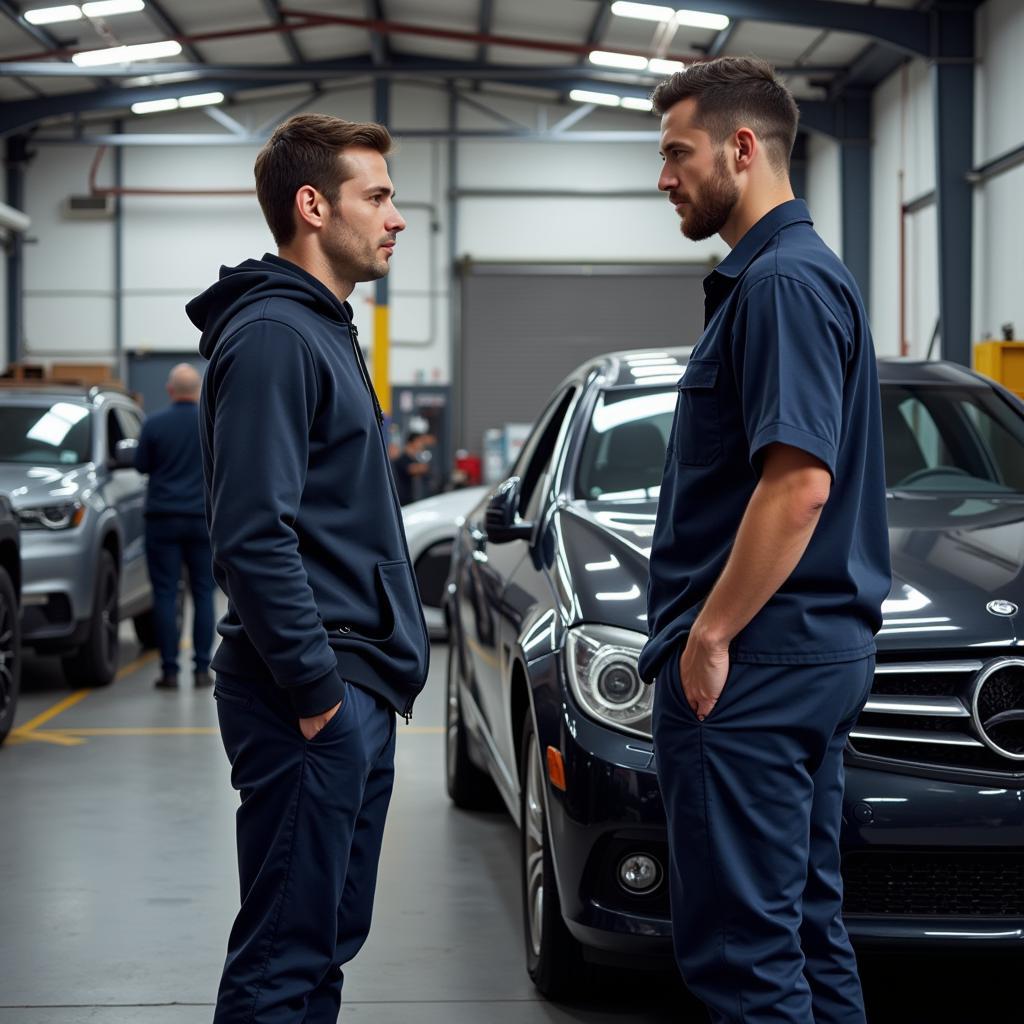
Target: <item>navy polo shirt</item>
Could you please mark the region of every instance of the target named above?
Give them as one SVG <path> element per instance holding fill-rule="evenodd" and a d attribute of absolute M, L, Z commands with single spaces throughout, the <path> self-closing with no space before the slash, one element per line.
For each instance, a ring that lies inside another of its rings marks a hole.
<path fill-rule="evenodd" d="M 204 495 L 198 412 L 198 404 L 194 401 L 177 401 L 164 410 L 149 417 L 144 422 L 135 459 L 135 469 L 149 475 L 145 512 L 146 516 L 205 516 Z"/>
<path fill-rule="evenodd" d="M 724 567 L 759 476 L 764 447 L 778 442 L 806 451 L 821 461 L 832 475 L 831 492 L 805 554 L 789 578 L 729 646 L 733 662 L 785 664 L 842 662 L 871 655 L 890 583 L 890 571 L 879 389 L 873 345 L 862 300 L 852 275 L 815 232 L 805 202 L 794 199 L 773 209 L 746 233 L 726 259 L 705 279 L 705 328 L 681 377 L 652 544 L 648 602 L 649 640 L 640 659 L 640 675 L 649 682 L 680 645 Z"/>

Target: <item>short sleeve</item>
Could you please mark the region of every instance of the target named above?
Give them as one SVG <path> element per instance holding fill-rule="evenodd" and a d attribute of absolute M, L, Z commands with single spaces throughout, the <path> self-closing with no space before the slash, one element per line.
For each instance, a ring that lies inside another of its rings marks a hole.
<path fill-rule="evenodd" d="M 776 275 L 757 281 L 740 301 L 732 337 L 734 364 L 752 468 L 758 473 L 764 447 L 777 442 L 803 450 L 823 462 L 834 479 L 843 418 L 843 392 L 850 347 L 847 334 L 826 303 L 811 286 L 788 276 Z"/>

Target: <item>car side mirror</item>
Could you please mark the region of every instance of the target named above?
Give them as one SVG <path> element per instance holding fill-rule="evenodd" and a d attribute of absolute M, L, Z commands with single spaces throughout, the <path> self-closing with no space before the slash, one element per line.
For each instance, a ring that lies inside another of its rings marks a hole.
<path fill-rule="evenodd" d="M 137 439 L 123 439 L 115 443 L 114 454 L 111 461 L 114 469 L 135 469 L 135 458 L 139 443 Z"/>
<path fill-rule="evenodd" d="M 529 540 L 533 532 L 533 524 L 521 520 L 517 521 L 517 515 L 520 498 L 521 482 L 520 477 L 512 477 L 502 483 L 487 503 L 484 522 L 488 542 L 499 544 L 521 539 Z"/>

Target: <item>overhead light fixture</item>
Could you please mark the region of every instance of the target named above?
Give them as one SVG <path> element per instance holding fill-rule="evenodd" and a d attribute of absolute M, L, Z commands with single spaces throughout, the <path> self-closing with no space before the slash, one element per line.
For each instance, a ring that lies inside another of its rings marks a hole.
<path fill-rule="evenodd" d="M 196 71 L 184 71 L 182 72 L 168 72 L 143 75 L 122 80 L 123 86 L 130 88 L 189 81 L 199 78 L 200 73 Z"/>
<path fill-rule="evenodd" d="M 590 62 L 597 65 L 633 70 L 646 70 L 648 63 L 647 59 L 643 56 L 605 51 L 592 51 L 589 55 Z"/>
<path fill-rule="evenodd" d="M 141 0 L 97 0 L 97 2 L 90 2 L 82 4 L 82 13 L 89 18 L 99 18 L 139 12 L 145 10 L 145 3 Z"/>
<path fill-rule="evenodd" d="M 652 100 L 638 97 L 623 97 L 621 101 L 621 106 L 627 109 L 648 112 L 653 111 L 653 105 Z"/>
<path fill-rule="evenodd" d="M 616 0 L 611 7 L 612 14 L 617 16 L 649 21 L 670 22 L 675 18 L 676 12 L 673 7 L 660 6 Z"/>
<path fill-rule="evenodd" d="M 224 101 L 224 94 L 220 92 L 208 92 L 210 93 L 197 94 L 176 98 L 169 98 L 138 102 L 131 105 L 132 112 L 136 114 L 145 114 L 170 111 L 178 109 L 187 109 L 218 104 Z"/>
<path fill-rule="evenodd" d="M 721 31 L 728 27 L 730 23 L 729 17 L 723 15 L 685 9 L 676 11 L 674 19 L 678 25 Z"/>
<path fill-rule="evenodd" d="M 688 9 L 675 9 L 671 7 L 629 2 L 616 1 L 611 7 L 613 15 L 641 20 L 665 23 L 674 22 L 678 25 L 721 31 L 729 26 L 730 20 L 727 16 Z"/>
<path fill-rule="evenodd" d="M 72 60 L 78 67 L 91 67 L 118 64 L 127 64 L 136 61 L 156 59 L 179 55 L 182 50 L 181 43 L 171 40 L 152 43 L 120 46 L 80 52 L 73 55 Z"/>
<path fill-rule="evenodd" d="M 136 114 L 144 114 L 168 111 L 178 109 L 179 103 L 178 99 L 174 98 L 152 100 L 137 102 L 131 105 L 132 112 Z"/>
<path fill-rule="evenodd" d="M 25 11 L 22 16 L 30 25 L 43 25 L 80 20 L 83 15 L 81 9 L 76 5 L 63 5 Z"/>
<path fill-rule="evenodd" d="M 648 70 L 659 74 L 668 75 L 685 70 L 685 66 L 682 62 L 671 60 L 657 58 L 653 58 L 647 64 Z"/>
<path fill-rule="evenodd" d="M 612 107 L 618 107 L 621 103 L 620 97 L 610 94 L 585 90 L 574 89 L 570 93 L 570 99 L 577 102 L 584 103 L 588 103 Z"/>

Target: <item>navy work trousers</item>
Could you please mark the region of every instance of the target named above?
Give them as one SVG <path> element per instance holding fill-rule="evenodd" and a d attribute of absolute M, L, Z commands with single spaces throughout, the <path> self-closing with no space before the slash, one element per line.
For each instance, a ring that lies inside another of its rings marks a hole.
<path fill-rule="evenodd" d="M 344 978 L 342 968 L 361 948 L 369 932 L 385 819 L 394 781 L 395 713 L 384 701 L 350 683 L 339 711 L 312 741 L 306 741 L 286 700 L 276 707 L 247 692 L 244 683 L 218 675 L 215 689 L 221 733 L 231 766 L 232 784 L 242 795 L 236 823 L 241 907 L 231 931 L 213 1024 L 334 1024 L 338 1018 Z"/>
<path fill-rule="evenodd" d="M 690 990 L 705 1003 L 715 1024 L 864 1024 L 865 1013 L 855 957 L 841 916 L 842 894 L 839 845 L 844 781 L 843 749 L 871 688 L 874 657 L 847 663 L 812 665 L 731 665 L 724 691 L 714 710 L 701 722 L 684 698 L 675 655 L 658 676 L 654 706 L 654 736 L 658 776 L 667 814 L 671 853 L 670 890 L 674 944 L 678 966 Z"/>
<path fill-rule="evenodd" d="M 195 671 L 204 672 L 209 669 L 214 630 L 212 555 L 207 525 L 204 516 L 191 515 L 187 516 L 150 516 L 146 518 L 145 533 L 147 565 L 152 586 L 155 623 L 163 674 L 178 675 L 179 625 L 177 615 L 178 589 L 184 563 L 187 568 L 189 584 L 193 602 L 193 654 Z"/>

